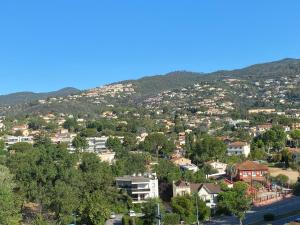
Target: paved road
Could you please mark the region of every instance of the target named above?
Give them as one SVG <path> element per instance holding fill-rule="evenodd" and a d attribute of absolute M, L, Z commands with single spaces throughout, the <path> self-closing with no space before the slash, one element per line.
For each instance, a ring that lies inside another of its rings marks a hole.
<path fill-rule="evenodd" d="M 272 213 L 276 215 L 280 215 L 285 214 L 292 211 L 300 209 L 300 197 L 293 196 L 293 197 L 277 202 L 267 206 L 253 208 L 251 211 L 247 212 L 246 218 L 244 222 L 245 225 L 250 225 L 256 223 L 257 223 L 263 220 L 263 215 L 268 212 Z M 215 219 L 211 222 L 204 224 L 215 225 L 234 225 L 239 224 L 237 219 L 233 217 L 220 217 L 222 218 Z"/>
<path fill-rule="evenodd" d="M 300 218 L 300 214 L 297 215 L 291 216 L 290 216 L 286 218 L 273 221 L 269 222 L 270 223 L 273 225 L 283 225 L 292 221 L 296 219 L 296 218 Z"/>

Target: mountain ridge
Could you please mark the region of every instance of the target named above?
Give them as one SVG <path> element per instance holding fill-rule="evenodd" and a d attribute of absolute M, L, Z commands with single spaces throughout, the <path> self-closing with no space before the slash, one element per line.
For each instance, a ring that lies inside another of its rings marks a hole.
<path fill-rule="evenodd" d="M 81 90 L 71 87 L 66 87 L 56 91 L 46 92 L 31 92 L 29 91 L 17 92 L 4 95 L 0 95 L 0 104 L 2 105 L 6 105 L 21 104 L 28 103 L 32 101 L 45 99 L 51 97 L 64 97 L 68 95 L 73 94 L 79 93 L 82 91 Z"/>
<path fill-rule="evenodd" d="M 136 92 L 134 98 L 138 98 L 150 96 L 165 90 L 176 89 L 192 85 L 195 83 L 207 80 L 215 80 L 227 78 L 256 79 L 265 79 L 283 75 L 300 74 L 300 59 L 290 58 L 286 58 L 279 60 L 270 62 L 254 64 L 246 67 L 232 70 L 221 70 L 209 73 L 194 72 L 183 70 L 170 72 L 162 75 L 147 76 L 133 80 L 125 80 L 105 85 L 120 84 L 125 84 L 132 83 Z M 33 101 L 45 99 L 49 97 L 64 97 L 68 95 L 77 94 L 90 90 L 91 89 L 81 90 L 71 87 L 67 87 L 56 91 L 43 93 L 25 92 L 18 92 L 0 96 L 0 105 L 12 105 L 29 103 Z"/>

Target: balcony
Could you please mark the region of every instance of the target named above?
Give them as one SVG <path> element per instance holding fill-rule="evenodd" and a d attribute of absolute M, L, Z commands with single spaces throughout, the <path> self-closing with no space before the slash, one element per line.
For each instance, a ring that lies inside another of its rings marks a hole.
<path fill-rule="evenodd" d="M 133 193 L 139 193 L 150 192 L 150 188 L 143 188 L 139 189 L 135 188 L 132 188 L 131 191 Z"/>

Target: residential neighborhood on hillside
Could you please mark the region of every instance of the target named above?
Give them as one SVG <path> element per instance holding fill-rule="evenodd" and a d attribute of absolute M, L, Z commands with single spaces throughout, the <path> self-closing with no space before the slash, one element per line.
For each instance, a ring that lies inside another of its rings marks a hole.
<path fill-rule="evenodd" d="M 241 1 L 184 1 L 164 0 L 80 1 L 60 0 L 42 1 L 34 0 L 20 1 L 0 1 L 0 225 L 300 225 L 300 28 L 300 0 L 269 1 L 249 0 Z"/>
<path fill-rule="evenodd" d="M 245 105 L 245 109 L 235 98 L 227 97 L 233 94 L 247 98 L 252 95 L 248 94 L 249 81 L 238 79 L 225 79 L 221 82 L 204 82 L 176 90 L 164 91 L 141 101 L 131 101 L 137 93 L 133 84 L 116 84 L 88 90 L 76 95 L 37 101 L 42 105 L 73 101 L 78 103 L 83 100 L 101 106 L 97 114 L 69 113 L 50 110 L 45 112 L 42 110 L 36 113 L 16 116 L 5 115 L 1 116 L 1 145 L 3 162 L 13 173 L 17 173 L 18 187 L 27 194 L 24 210 L 24 223 L 29 224 L 36 219 L 36 209 L 44 207 L 43 217 L 47 216 L 53 222 L 58 215 L 68 220 L 65 207 L 76 208 L 73 202 L 79 197 L 83 201 L 94 201 L 85 206 L 84 210 L 89 210 L 94 204 L 98 204 L 96 212 L 91 212 L 90 216 L 100 215 L 106 220 L 118 213 L 130 221 L 135 217 L 137 221 L 146 219 L 148 207 L 157 210 L 157 204 L 166 209 L 163 213 L 167 220 L 190 224 L 196 221 L 196 211 L 201 215 L 200 221 L 214 224 L 221 218 L 250 221 L 258 223 L 276 214 L 265 213 L 259 216 L 247 213 L 252 209 L 271 208 L 275 205 L 284 205 L 294 201 L 299 192 L 300 150 L 300 110 L 293 98 L 288 95 L 280 94 L 284 102 L 272 101 L 260 94 L 273 90 L 273 83 L 287 94 L 290 90 L 290 79 L 294 87 L 298 84 L 297 75 L 289 79 L 284 78 L 252 81 L 253 85 L 264 91 L 255 93 L 251 98 L 253 102 L 267 101 L 273 108 Z M 54 195 L 59 191 L 63 196 L 68 192 L 71 196 L 46 202 L 48 194 Z M 82 181 L 77 185 L 70 183 L 74 172 Z M 105 212 L 99 210 L 106 205 L 103 200 L 112 202 L 113 207 L 109 206 Z M 282 215 L 290 213 L 290 208 L 283 208 Z M 85 212 L 77 211 L 79 217 L 83 220 Z M 80 190 L 87 190 L 87 196 L 79 195 Z M 105 195 L 95 192 L 93 190 L 105 190 Z M 54 201 L 61 207 L 55 210 Z M 54 209 L 54 216 L 47 215 Z M 88 199 L 90 194 L 96 200 Z M 58 180 L 63 183 L 57 186 Z M 234 206 L 231 199 L 234 195 Z M 128 103 L 122 103 L 126 98 Z M 66 163 L 60 164 L 61 159 Z"/>

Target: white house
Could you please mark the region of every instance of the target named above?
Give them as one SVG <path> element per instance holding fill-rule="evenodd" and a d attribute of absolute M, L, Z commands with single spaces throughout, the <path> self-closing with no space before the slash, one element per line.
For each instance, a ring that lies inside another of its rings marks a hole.
<path fill-rule="evenodd" d="M 198 171 L 199 169 L 196 165 L 191 163 L 192 164 L 188 164 L 180 165 L 180 169 L 186 171 L 186 170 L 194 172 L 194 173 Z"/>
<path fill-rule="evenodd" d="M 199 197 L 206 203 L 207 207 L 211 208 L 212 209 L 216 208 L 217 204 L 217 197 L 218 195 L 221 191 L 221 189 L 219 185 L 211 183 L 202 183 L 195 191 L 197 190 Z"/>
<path fill-rule="evenodd" d="M 8 147 L 14 144 L 21 142 L 26 142 L 32 144 L 33 144 L 33 137 L 31 136 L 6 136 L 4 139 L 5 145 Z"/>
<path fill-rule="evenodd" d="M 206 164 L 210 165 L 213 169 L 215 169 L 217 172 L 213 174 L 209 174 L 208 177 L 212 177 L 217 176 L 225 175 L 226 173 L 227 166 L 228 164 L 217 161 L 211 161 Z"/>
<path fill-rule="evenodd" d="M 103 151 L 97 154 L 98 156 L 101 160 L 101 161 L 109 163 L 110 165 L 114 162 L 115 156 L 116 153 L 112 151 L 108 150 L 107 151 Z"/>
<path fill-rule="evenodd" d="M 207 207 L 211 208 L 212 209 L 216 208 L 217 204 L 217 197 L 221 190 L 220 186 L 216 184 L 212 183 L 191 183 L 183 181 L 176 181 L 178 182 L 173 182 L 173 197 L 178 196 L 189 195 L 193 193 L 197 193 L 200 199 L 201 199 L 206 203 Z"/>
<path fill-rule="evenodd" d="M 129 176 L 117 177 L 116 180 L 116 184 L 118 188 L 127 191 L 128 195 L 130 195 L 133 201 L 133 203 L 142 203 L 146 201 L 150 198 L 158 198 L 159 196 L 158 181 L 157 177 L 155 173 L 151 174 L 147 174 L 146 176 L 142 176 L 140 173 L 138 176 L 132 175 L 134 176 Z"/>
<path fill-rule="evenodd" d="M 86 139 L 88 143 L 88 147 L 85 151 L 93 153 L 98 153 L 102 151 L 106 151 L 106 142 L 108 138 L 107 136 L 104 136 L 100 137 L 90 137 L 86 138 Z"/>
<path fill-rule="evenodd" d="M 237 141 L 239 142 L 233 142 L 229 144 L 228 145 L 227 150 L 227 154 L 230 155 L 245 155 L 243 156 L 248 157 L 250 153 L 250 144 L 249 144 L 245 142 L 241 142 Z"/>

